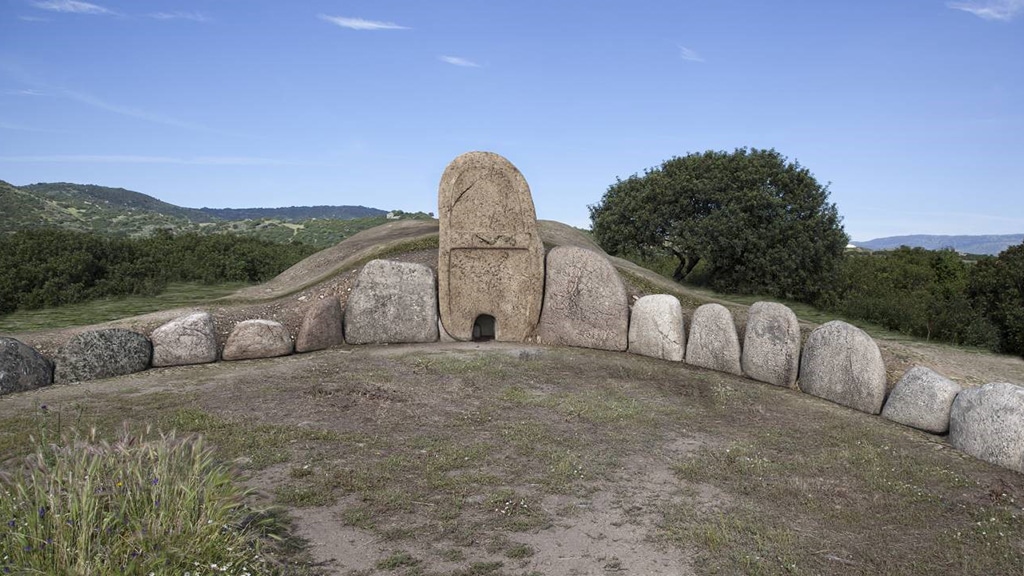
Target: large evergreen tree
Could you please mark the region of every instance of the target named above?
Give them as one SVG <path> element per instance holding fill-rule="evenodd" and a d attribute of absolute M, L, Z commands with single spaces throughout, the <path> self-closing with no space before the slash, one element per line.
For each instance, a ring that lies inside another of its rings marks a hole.
<path fill-rule="evenodd" d="M 828 201 L 828 188 L 818 183 L 809 171 L 774 150 L 738 149 L 733 152 L 711 151 L 673 158 L 656 167 L 612 184 L 599 203 L 590 208 L 594 237 L 610 253 L 647 257 L 660 253 L 671 254 L 679 260 L 673 277 L 681 281 L 701 261 L 711 287 L 728 292 L 757 293 L 811 301 L 830 288 L 848 240 L 835 205 Z"/>

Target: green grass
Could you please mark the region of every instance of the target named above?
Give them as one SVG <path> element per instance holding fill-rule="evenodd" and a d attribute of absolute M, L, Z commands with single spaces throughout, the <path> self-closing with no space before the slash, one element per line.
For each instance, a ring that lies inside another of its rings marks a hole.
<path fill-rule="evenodd" d="M 0 571 L 24 574 L 58 574 L 133 575 L 181 573 L 209 568 L 224 574 L 269 574 L 277 571 L 259 552 L 268 517 L 255 514 L 244 505 L 246 493 L 234 485 L 231 471 L 216 462 L 199 438 L 124 434 L 112 444 L 92 437 L 64 441 L 55 445 L 40 443 L 24 467 L 0 484 L 0 516 L 6 525 L 0 536 Z"/>
<path fill-rule="evenodd" d="M 189 283 L 175 283 L 170 285 L 163 292 L 155 296 L 132 296 L 121 298 L 110 298 L 95 300 L 83 303 L 35 310 L 21 310 L 0 317 L 0 334 L 95 324 L 153 312 L 205 303 L 233 293 L 245 285 L 241 283 L 232 283 L 212 285 Z"/>

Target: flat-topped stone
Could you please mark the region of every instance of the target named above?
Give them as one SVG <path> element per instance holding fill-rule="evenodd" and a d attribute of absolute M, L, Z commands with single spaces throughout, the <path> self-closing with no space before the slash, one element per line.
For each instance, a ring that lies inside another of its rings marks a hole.
<path fill-rule="evenodd" d="M 552 249 L 547 255 L 547 269 L 542 312 L 538 330 L 541 342 L 547 344 L 582 347 L 618 351 L 627 350 L 629 310 L 626 290 L 616 270 L 604 256 L 590 250 L 572 246 L 560 246 Z"/>
<path fill-rule="evenodd" d="M 151 365 L 152 347 L 150 342 L 144 335 L 125 329 L 114 328 L 84 332 L 73 337 L 58 350 L 55 359 L 54 383 L 69 383 L 107 378 L 134 373 L 147 369 Z"/>
<path fill-rule="evenodd" d="M 726 307 L 716 303 L 700 305 L 693 314 L 686 350 L 686 362 L 692 365 L 738 375 L 743 375 L 740 362 L 741 350 L 732 314 Z"/>
<path fill-rule="evenodd" d="M 197 312 L 174 319 L 155 329 L 150 335 L 153 347 L 153 366 L 158 367 L 209 363 L 217 360 L 217 344 L 214 319 L 211 314 L 204 312 Z"/>
<path fill-rule="evenodd" d="M 871 414 L 878 414 L 884 401 L 886 385 L 886 375 L 884 363 L 879 348 L 873 339 L 862 330 L 843 321 L 834 320 L 820 326 L 810 334 L 804 346 L 800 367 L 799 388 L 806 393 Z"/>
<path fill-rule="evenodd" d="M 34 389 L 52 384 L 54 367 L 52 362 L 43 356 L 33 348 L 14 338 L 0 337 L 0 395 Z"/>
<path fill-rule="evenodd" d="M 278 322 L 264 319 L 244 320 L 235 325 L 226 342 L 222 356 L 225 361 L 278 357 L 288 355 L 293 352 L 293 345 L 288 329 Z"/>
<path fill-rule="evenodd" d="M 482 316 L 493 318 L 493 339 L 501 341 L 524 341 L 535 333 L 541 311 L 544 286 L 544 248 L 537 229 L 535 210 L 528 184 L 520 172 L 504 157 L 488 152 L 469 152 L 459 156 L 448 165 L 441 178 L 438 197 L 439 221 L 438 297 L 440 319 L 444 329 L 452 338 L 463 341 L 474 340 L 474 326 L 479 331 L 479 321 Z"/>
<path fill-rule="evenodd" d="M 363 267 L 348 299 L 344 319 L 344 333 L 346 342 L 350 344 L 365 344 L 434 342 L 438 340 L 437 292 L 433 271 L 428 267 L 421 264 L 383 260 L 373 260 Z"/>
<path fill-rule="evenodd" d="M 746 376 L 759 381 L 779 386 L 793 387 L 797 379 L 800 355 L 801 337 L 798 319 L 791 309 L 782 304 L 773 302 L 757 302 L 750 307 L 746 327 L 740 366 Z"/>
<path fill-rule="evenodd" d="M 671 295 L 657 294 L 642 297 L 634 303 L 630 316 L 628 336 L 628 352 L 673 361 L 683 361 L 686 343 L 682 308 L 678 299 Z"/>

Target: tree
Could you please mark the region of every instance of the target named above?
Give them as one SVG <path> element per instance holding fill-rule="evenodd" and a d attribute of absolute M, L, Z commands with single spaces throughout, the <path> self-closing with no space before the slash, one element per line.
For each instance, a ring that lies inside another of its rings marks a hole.
<path fill-rule="evenodd" d="M 812 301 L 829 289 L 848 240 L 835 205 L 828 202 L 828 188 L 819 184 L 809 171 L 774 150 L 742 149 L 733 152 L 711 151 L 672 158 L 661 165 L 612 184 L 599 203 L 590 207 L 593 235 L 600 245 L 612 254 L 650 256 L 669 254 L 679 260 L 673 276 L 679 282 L 701 262 L 711 286 L 722 291 L 769 294 L 778 297 Z"/>
<path fill-rule="evenodd" d="M 1024 356 L 1024 243 L 1007 249 L 994 258 L 990 258 L 979 261 L 971 271 L 968 287 L 968 294 L 975 306 L 982 310 L 997 329 L 1000 351 Z"/>

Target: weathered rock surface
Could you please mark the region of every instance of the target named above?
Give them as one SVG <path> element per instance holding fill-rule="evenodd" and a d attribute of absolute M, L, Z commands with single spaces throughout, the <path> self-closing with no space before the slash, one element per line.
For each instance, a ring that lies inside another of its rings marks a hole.
<path fill-rule="evenodd" d="M 871 414 L 879 414 L 885 396 L 886 380 L 885 368 L 879 348 L 872 338 L 860 329 L 842 321 L 836 320 L 822 325 L 812 332 L 804 346 L 800 367 L 799 388 L 806 393 Z"/>
<path fill-rule="evenodd" d="M 683 361 L 686 346 L 683 313 L 679 299 L 670 295 L 661 294 L 644 296 L 635 302 L 630 315 L 628 335 L 628 352 L 673 361 Z"/>
<path fill-rule="evenodd" d="M 287 329 L 280 323 L 265 319 L 244 320 L 235 325 L 226 342 L 222 356 L 223 360 L 227 361 L 277 357 L 291 354 L 293 350 L 293 344 Z"/>
<path fill-rule="evenodd" d="M 316 301 L 311 305 L 304 318 L 296 339 L 295 346 L 296 351 L 300 353 L 330 348 L 344 343 L 343 330 L 343 310 L 339 299 L 335 297 L 329 297 Z"/>
<path fill-rule="evenodd" d="M 950 417 L 949 440 L 954 447 L 972 456 L 1024 474 L 1024 388 L 1010 383 L 990 383 L 978 388 L 963 389 L 957 396 L 953 403 Z"/>
<path fill-rule="evenodd" d="M 55 383 L 68 383 L 106 378 L 134 373 L 147 369 L 150 365 L 152 354 L 151 342 L 144 335 L 125 329 L 102 329 L 79 334 L 70 339 L 56 354 L 54 379 Z"/>
<path fill-rule="evenodd" d="M 454 159 L 443 173 L 439 187 L 439 224 L 438 298 L 440 318 L 444 328 L 453 339 L 465 341 L 472 340 L 474 324 L 480 315 L 489 315 L 495 318 L 495 341 L 524 341 L 535 333 L 541 309 L 544 286 L 544 248 L 538 232 L 534 206 L 528 184 L 520 172 L 505 158 L 489 152 L 469 152 Z"/>
<path fill-rule="evenodd" d="M 750 307 L 748 315 L 741 359 L 741 366 L 744 374 L 753 379 L 778 386 L 793 387 L 797 379 L 800 355 L 801 337 L 798 319 L 791 309 L 782 304 L 773 302 L 757 302 Z"/>
<path fill-rule="evenodd" d="M 345 339 L 350 344 L 434 342 L 438 340 L 438 313 L 437 294 L 433 271 L 425 265 L 384 260 L 375 260 L 366 264 L 359 275 L 348 300 L 344 320 Z"/>
<path fill-rule="evenodd" d="M 937 434 L 945 433 L 948 429 L 952 404 L 961 389 L 959 384 L 923 366 L 916 366 L 907 371 L 895 386 L 886 402 L 881 414 L 885 418 L 912 427 Z"/>
<path fill-rule="evenodd" d="M 541 341 L 546 344 L 582 347 L 618 351 L 625 351 L 627 347 L 629 308 L 626 290 L 616 270 L 605 257 L 595 252 L 574 246 L 560 246 L 552 249 L 547 255 L 547 273 L 542 311 L 538 330 Z"/>
<path fill-rule="evenodd" d="M 54 367 L 52 362 L 40 354 L 36 350 L 13 338 L 0 337 L 0 395 L 34 389 L 52 384 Z"/>
<path fill-rule="evenodd" d="M 199 364 L 217 361 L 217 344 L 214 319 L 208 312 L 196 312 L 173 320 L 155 329 L 150 336 L 153 348 L 153 367 Z"/>
<path fill-rule="evenodd" d="M 688 364 L 742 376 L 740 346 L 732 314 L 729 310 L 720 304 L 710 303 L 699 306 L 695 311 L 691 323 L 691 327 L 686 349 L 686 360 Z"/>

